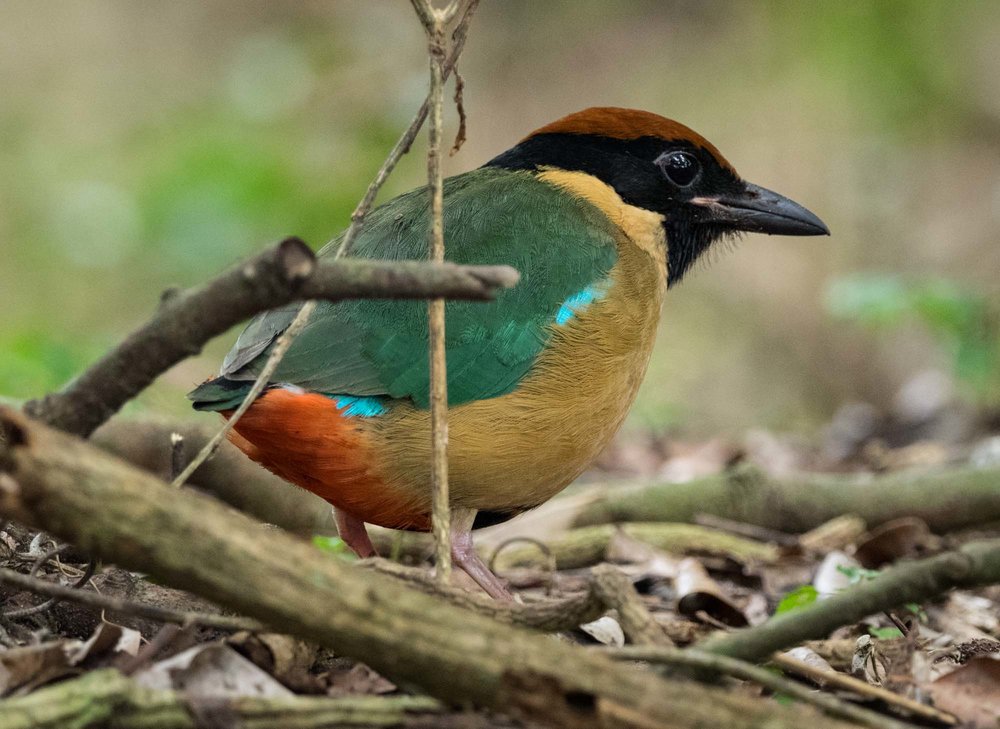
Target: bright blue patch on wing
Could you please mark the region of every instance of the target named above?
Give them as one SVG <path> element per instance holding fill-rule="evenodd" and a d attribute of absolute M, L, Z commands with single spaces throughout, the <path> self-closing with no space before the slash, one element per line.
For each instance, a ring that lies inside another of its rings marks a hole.
<path fill-rule="evenodd" d="M 556 324 L 565 325 L 576 315 L 582 312 L 592 303 L 601 299 L 607 294 L 608 283 L 600 283 L 591 285 L 567 298 L 560 307 L 556 315 Z"/>
<path fill-rule="evenodd" d="M 335 406 L 341 411 L 344 416 L 349 417 L 357 416 L 362 417 L 372 417 L 384 414 L 387 410 L 382 398 L 369 396 L 365 397 L 339 395 L 333 397 Z"/>

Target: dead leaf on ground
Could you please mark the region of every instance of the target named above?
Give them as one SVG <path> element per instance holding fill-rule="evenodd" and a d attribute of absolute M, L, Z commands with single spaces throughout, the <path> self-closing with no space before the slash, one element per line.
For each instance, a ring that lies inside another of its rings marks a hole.
<path fill-rule="evenodd" d="M 323 690 L 322 682 L 309 672 L 317 657 L 317 646 L 287 635 L 270 633 L 253 634 L 241 631 L 225 641 L 246 658 L 288 687 L 298 692 L 316 693 Z"/>
<path fill-rule="evenodd" d="M 0 696 L 26 693 L 37 687 L 56 679 L 76 672 L 75 668 L 70 664 L 67 653 L 67 647 L 70 643 L 78 645 L 77 641 L 56 641 L 36 645 L 0 650 Z"/>
<path fill-rule="evenodd" d="M 142 638 L 138 631 L 105 621 L 98 625 L 94 632 L 88 640 L 82 643 L 77 643 L 68 654 L 69 665 L 75 666 L 110 653 L 125 653 L 134 657 L 138 652 Z"/>
<path fill-rule="evenodd" d="M 395 684 L 385 678 L 363 663 L 357 663 L 348 669 L 340 671 L 334 670 L 329 673 L 329 686 L 328 693 L 334 696 L 361 695 L 381 695 L 394 692 L 397 688 Z"/>
<path fill-rule="evenodd" d="M 745 627 L 749 624 L 746 616 L 730 599 L 718 584 L 712 579 L 699 561 L 692 558 L 686 558 L 680 562 L 675 580 L 675 590 L 678 597 L 677 611 L 689 617 L 696 618 L 702 613 L 719 622 L 731 627 Z"/>
<path fill-rule="evenodd" d="M 869 685 L 882 686 L 888 677 L 888 668 L 884 657 L 879 649 L 877 641 L 868 635 L 862 635 L 857 639 L 854 653 L 852 658 L 850 674 L 854 677 L 866 681 Z"/>
<path fill-rule="evenodd" d="M 193 697 L 262 697 L 266 698 L 293 696 L 292 692 L 250 661 L 226 645 L 215 643 L 197 646 L 140 670 L 133 675 L 134 680 L 143 687 L 156 690 L 177 690 Z"/>
<path fill-rule="evenodd" d="M 8 649 L 0 649 L 0 696 L 23 694 L 52 681 L 78 672 L 84 664 L 94 664 L 95 660 L 123 653 L 135 654 L 138 650 L 141 638 L 138 632 L 107 622 L 102 622 L 87 641 L 64 640 Z"/>
<path fill-rule="evenodd" d="M 617 620 L 608 616 L 604 616 L 594 621 L 580 625 L 579 629 L 601 644 L 616 647 L 622 647 L 625 643 L 625 635 L 621 626 Z"/>
<path fill-rule="evenodd" d="M 860 541 L 853 555 L 865 569 L 875 569 L 903 558 L 925 554 L 937 548 L 940 541 L 930 530 L 926 523 L 918 517 L 903 517 L 886 522 L 872 530 Z"/>
<path fill-rule="evenodd" d="M 802 534 L 798 538 L 798 544 L 802 550 L 808 554 L 825 554 L 834 550 L 840 550 L 854 543 L 864 532 L 866 528 L 866 522 L 860 517 L 851 513 L 833 518 Z"/>
<path fill-rule="evenodd" d="M 1000 660 L 984 657 L 978 657 L 971 660 L 963 666 L 935 681 L 927 687 L 937 707 L 954 714 L 975 729 L 995 729 L 1000 721 Z"/>

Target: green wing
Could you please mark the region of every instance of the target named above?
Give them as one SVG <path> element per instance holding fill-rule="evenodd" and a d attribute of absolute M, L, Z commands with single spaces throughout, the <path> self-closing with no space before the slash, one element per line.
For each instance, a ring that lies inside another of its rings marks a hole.
<path fill-rule="evenodd" d="M 612 223 L 595 207 L 524 172 L 483 168 L 445 180 L 445 229 L 448 260 L 463 264 L 509 264 L 521 272 L 521 282 L 489 303 L 452 301 L 446 304 L 446 338 L 449 402 L 453 404 L 503 395 L 516 387 L 546 344 L 551 327 L 566 300 L 607 276 L 617 256 Z M 424 301 L 358 300 L 335 303 L 321 302 L 279 366 L 272 380 L 330 394 L 407 398 L 423 409 L 428 405 L 427 307 Z M 400 196 L 371 212 L 354 248 L 354 256 L 384 260 L 427 259 L 429 203 L 426 187 Z M 204 401 L 233 396 L 236 381 L 252 380 L 259 372 L 276 337 L 289 325 L 299 306 L 295 305 L 261 314 L 249 324 L 222 365 L 224 381 L 216 380 L 191 394 L 203 406 L 212 407 Z M 339 239 L 319 253 L 332 256 Z"/>

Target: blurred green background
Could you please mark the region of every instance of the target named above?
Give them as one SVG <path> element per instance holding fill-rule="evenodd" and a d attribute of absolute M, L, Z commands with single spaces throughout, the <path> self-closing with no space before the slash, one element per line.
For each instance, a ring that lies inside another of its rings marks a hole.
<path fill-rule="evenodd" d="M 752 426 L 809 431 L 851 399 L 886 406 L 905 382 L 929 368 L 946 372 L 970 403 L 997 404 L 997 302 L 1000 298 L 1000 3 L 990 1 L 698 0 L 611 2 L 604 0 L 483 0 L 463 58 L 470 140 L 446 165 L 451 174 L 477 166 L 545 122 L 588 105 L 636 106 L 679 119 L 709 137 L 748 179 L 791 196 L 819 214 L 834 232 L 830 239 L 749 237 L 700 268 L 668 296 L 661 338 L 630 426 L 730 434 Z M 338 232 L 391 144 L 408 122 L 427 89 L 423 33 L 404 0 L 174 0 L 168 3 L 130 0 L 8 0 L 0 6 L 0 251 L 0 394 L 26 398 L 58 386 L 152 312 L 164 287 L 192 285 L 285 235 L 298 234 L 318 247 Z M 189 412 L 182 393 L 212 373 L 233 338 L 228 335 L 165 375 L 134 407 L 175 414 Z M 424 166 L 419 145 L 389 181 L 382 198 L 422 184 Z"/>

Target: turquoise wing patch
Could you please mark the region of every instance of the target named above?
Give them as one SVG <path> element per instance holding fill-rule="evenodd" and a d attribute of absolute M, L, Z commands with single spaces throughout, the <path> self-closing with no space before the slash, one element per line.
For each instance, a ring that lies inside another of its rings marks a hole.
<path fill-rule="evenodd" d="M 557 312 L 555 320 L 557 325 L 564 325 L 588 308 L 591 304 L 604 298 L 610 287 L 610 282 L 606 280 L 589 286 L 567 298 Z"/>
<path fill-rule="evenodd" d="M 376 397 L 365 397 L 342 395 L 331 396 L 337 409 L 346 417 L 374 417 L 384 414 L 387 410 L 384 398 Z"/>

